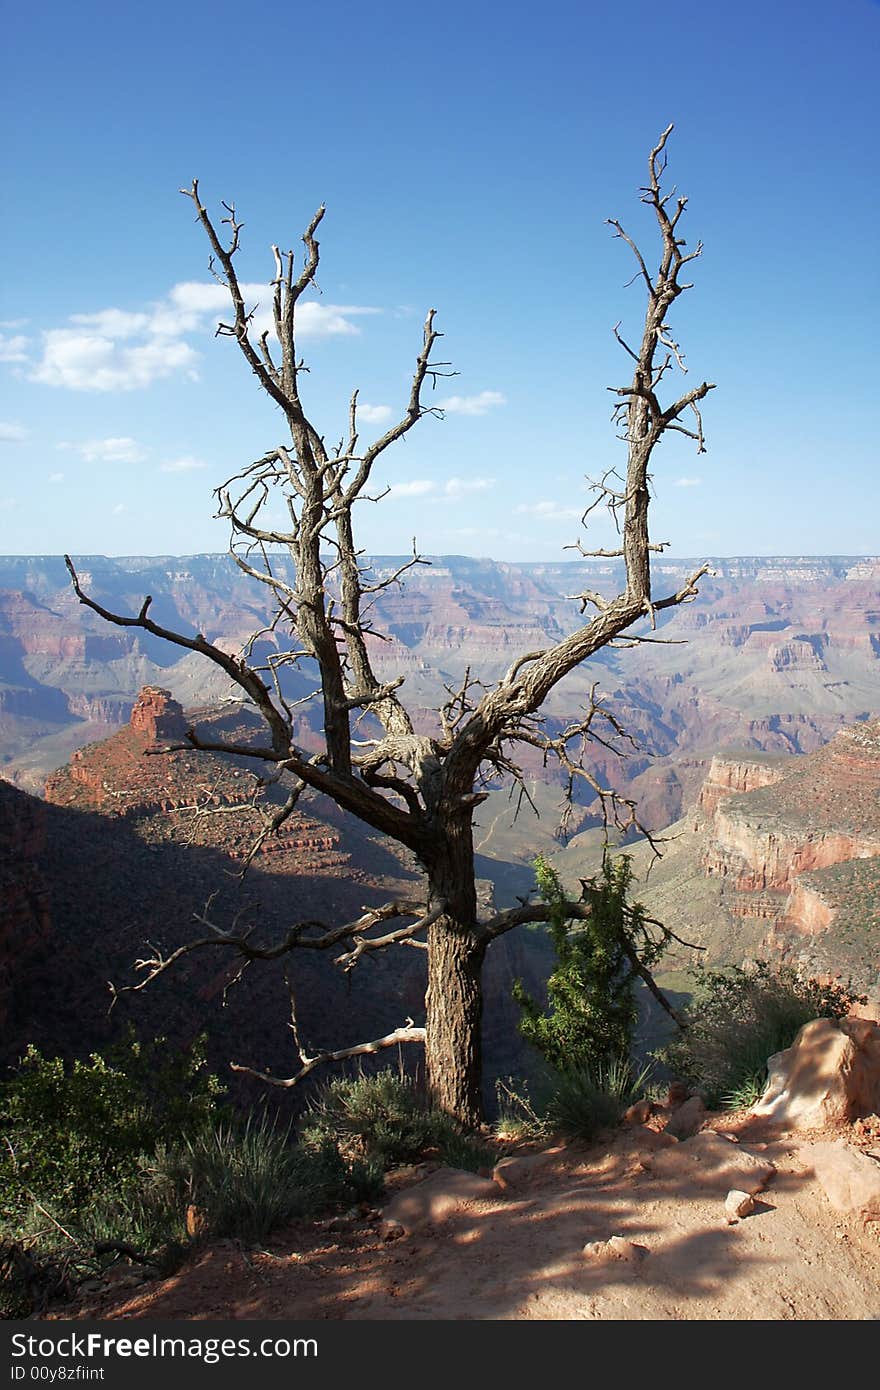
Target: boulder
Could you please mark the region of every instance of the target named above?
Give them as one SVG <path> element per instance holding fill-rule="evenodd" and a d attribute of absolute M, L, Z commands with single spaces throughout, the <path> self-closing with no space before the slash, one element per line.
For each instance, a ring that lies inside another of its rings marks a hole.
<path fill-rule="evenodd" d="M 662 1179 L 677 1179 L 691 1186 L 725 1193 L 735 1190 L 752 1195 L 762 1190 L 775 1174 L 775 1166 L 766 1159 L 760 1158 L 740 1144 L 735 1144 L 713 1131 L 705 1131 L 664 1150 L 641 1156 L 641 1166 L 653 1176 Z"/>
<path fill-rule="evenodd" d="M 880 1111 L 880 1025 L 865 1019 L 848 1018 L 838 1021 L 821 1018 L 810 1022 L 801 1029 L 790 1048 L 768 1059 L 769 1082 L 764 1094 L 751 1112 L 790 1129 L 807 1129 L 846 1124 L 855 1118 Z"/>
<path fill-rule="evenodd" d="M 397 1194 L 383 1212 L 382 1228 L 384 1233 L 399 1234 L 399 1228 L 408 1235 L 424 1227 L 443 1221 L 471 1202 L 497 1198 L 499 1194 L 498 1186 L 493 1182 L 466 1171 L 448 1168 L 441 1168 L 423 1181 Z"/>
<path fill-rule="evenodd" d="M 674 1110 L 664 1129 L 671 1136 L 678 1139 L 685 1139 L 697 1133 L 705 1119 L 707 1111 L 703 1100 L 699 1095 L 694 1095 Z"/>
<path fill-rule="evenodd" d="M 803 1146 L 800 1151 L 801 1156 L 812 1167 L 832 1206 L 838 1211 L 858 1215 L 865 1221 L 880 1221 L 880 1159 L 851 1147 L 842 1140 L 831 1142 L 819 1142 Z"/>

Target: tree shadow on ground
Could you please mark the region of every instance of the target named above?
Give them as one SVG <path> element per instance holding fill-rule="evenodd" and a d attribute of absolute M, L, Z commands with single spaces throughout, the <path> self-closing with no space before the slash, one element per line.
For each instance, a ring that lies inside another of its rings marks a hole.
<path fill-rule="evenodd" d="M 402 1320 L 826 1319 L 864 1317 L 870 1297 L 863 1270 L 847 1242 L 837 1239 L 822 1199 L 783 1143 L 768 1146 L 781 1166 L 754 1215 L 728 1226 L 724 1209 L 725 1192 L 689 1179 L 658 1178 L 639 1167 L 640 1135 L 624 1130 L 603 1146 L 566 1149 L 521 1190 L 471 1205 L 446 1221 L 388 1243 L 375 1230 L 343 1221 L 291 1228 L 262 1252 L 246 1253 L 227 1242 L 206 1251 L 173 1279 L 132 1301 L 104 1311 L 101 1316 L 187 1319 L 204 1317 Z M 645 1250 L 633 1263 L 589 1259 L 582 1247 L 615 1234 Z M 879 1288 L 867 1316 L 880 1310 Z"/>

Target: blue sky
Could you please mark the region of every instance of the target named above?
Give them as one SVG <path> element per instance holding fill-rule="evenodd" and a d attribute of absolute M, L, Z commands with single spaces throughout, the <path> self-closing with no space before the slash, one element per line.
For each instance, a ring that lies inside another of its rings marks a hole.
<path fill-rule="evenodd" d="M 427 418 L 386 460 L 387 499 L 360 513 L 361 544 L 374 553 L 451 552 L 527 560 L 558 560 L 578 534 L 586 480 L 619 460 L 606 387 L 626 380 L 626 361 L 610 330 L 638 326 L 644 307 L 625 247 L 603 222 L 617 216 L 653 258 L 650 220 L 636 197 L 651 144 L 672 120 L 669 176 L 689 198 L 685 235 L 706 245 L 673 323 L 694 379 L 718 383 L 703 412 L 709 452 L 699 457 L 685 439 L 664 444 L 656 459 L 654 535 L 676 554 L 880 553 L 876 428 L 878 4 L 865 0 L 720 6 L 582 3 L 449 3 L 424 10 L 398 1 L 301 7 L 156 0 L 149 5 L 48 3 L 7 9 L 5 22 L 3 279 L 0 338 L 0 553 L 187 553 L 226 548 L 226 528 L 212 517 L 212 487 L 283 438 L 279 419 L 230 342 L 213 339 L 206 244 L 179 189 L 197 175 L 207 205 L 233 199 L 245 226 L 238 274 L 253 285 L 272 278 L 271 242 L 292 245 L 323 200 L 321 295 L 303 314 L 301 344 L 310 365 L 306 401 L 321 432 L 337 439 L 355 385 L 377 430 L 402 410 L 427 308 L 436 306 L 444 351 L 460 374 L 437 391 L 446 419 Z M 608 530 L 598 523 L 586 543 L 607 544 Z"/>

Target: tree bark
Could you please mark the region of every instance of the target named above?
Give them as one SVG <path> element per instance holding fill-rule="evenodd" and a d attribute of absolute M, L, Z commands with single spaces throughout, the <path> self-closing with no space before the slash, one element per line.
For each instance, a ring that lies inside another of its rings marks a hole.
<path fill-rule="evenodd" d="M 426 1062 L 429 1088 L 434 1102 L 468 1128 L 475 1128 L 482 1121 L 481 1066 L 482 983 L 481 975 L 486 943 L 471 929 L 447 916 L 442 918 L 428 930 L 428 985 L 426 997 Z"/>
<path fill-rule="evenodd" d="M 432 902 L 444 902 L 445 911 L 428 931 L 428 984 L 426 996 L 426 1063 L 428 1083 L 434 1103 L 470 1129 L 482 1121 L 481 1069 L 481 1036 L 483 997 L 481 977 L 487 942 L 477 924 L 472 823 L 472 812 L 462 808 L 458 797 L 447 786 L 447 794 L 436 809 L 436 822 L 443 827 L 439 850 L 428 866 Z"/>

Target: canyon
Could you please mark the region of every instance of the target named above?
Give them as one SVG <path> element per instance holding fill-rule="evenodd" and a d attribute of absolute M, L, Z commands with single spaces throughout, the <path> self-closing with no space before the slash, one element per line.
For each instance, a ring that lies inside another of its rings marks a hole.
<path fill-rule="evenodd" d="M 695 800 L 714 752 L 725 746 L 768 752 L 810 752 L 845 725 L 880 713 L 880 559 L 867 557 L 713 559 L 696 602 L 657 615 L 656 631 L 645 620 L 637 645 L 605 649 L 554 691 L 545 711 L 549 728 L 560 728 L 581 708 L 594 682 L 640 747 L 622 762 L 595 745 L 599 770 L 640 802 L 648 829 L 669 825 Z M 0 772 L 14 784 L 39 795 L 49 773 L 68 761 L 74 749 L 124 726 L 141 686 L 167 687 L 186 709 L 233 700 L 238 692 L 222 673 L 194 654 L 184 654 L 141 631 L 111 627 L 76 601 L 61 557 L 0 556 Z M 405 676 L 403 694 L 424 732 L 437 727 L 436 709 L 467 669 L 485 683 L 497 680 L 515 656 L 572 632 L 579 620 L 579 605 L 570 598 L 588 589 L 610 595 L 621 582 L 617 561 L 517 565 L 445 555 L 410 569 L 399 585 L 375 594 L 372 647 L 379 679 Z M 265 625 L 265 593 L 223 554 L 183 557 L 76 558 L 83 585 L 98 603 L 135 615 L 149 592 L 156 621 L 236 650 Z M 657 592 L 679 583 L 699 562 L 662 558 L 654 566 Z M 306 665 L 300 670 L 285 667 L 286 695 L 306 702 L 315 686 Z M 291 648 L 290 637 L 278 629 L 259 638 L 255 654 Z M 305 747 L 321 719 L 313 702 L 301 705 L 301 737 Z M 386 579 L 403 563 L 399 557 L 373 557 L 373 580 Z M 525 770 L 544 786 L 551 781 L 537 758 Z"/>
<path fill-rule="evenodd" d="M 0 942 L 0 1017 L 9 1061 L 24 1036 L 49 1049 L 72 1037 L 97 1047 L 126 1019 L 185 1041 L 207 1028 L 217 1064 L 226 1066 L 233 1036 L 240 1061 L 279 1072 L 291 1066 L 286 989 L 278 969 L 250 970 L 232 988 L 227 964 L 192 957 L 142 993 L 121 995 L 109 1020 L 107 979 L 132 981 L 132 964 L 150 940 L 170 949 L 188 938 L 210 899 L 226 925 L 242 914 L 276 929 L 306 916 L 342 922 L 413 884 L 415 864 L 323 800 L 306 801 L 241 879 L 261 799 L 279 793 L 259 787 L 254 766 L 188 750 L 160 752 L 192 723 L 220 737 L 251 738 L 258 723 L 221 671 L 135 630 L 111 627 L 77 603 L 60 557 L 0 557 L 0 887 L 7 907 Z M 638 802 L 641 821 L 663 844 L 656 864 L 647 844 L 631 844 L 644 902 L 679 935 L 707 947 L 710 961 L 735 964 L 767 955 L 876 995 L 880 932 L 880 560 L 869 557 L 765 557 L 715 560 L 696 601 L 643 625 L 638 643 L 605 650 L 554 691 L 545 713 L 551 733 L 576 716 L 595 681 L 609 708 L 636 740 L 623 759 L 599 742 L 590 751 L 598 775 Z M 468 668 L 483 681 L 497 680 L 516 655 L 562 637 L 578 622 L 577 592 L 615 592 L 620 577 L 613 561 L 520 566 L 456 557 L 434 557 L 376 596 L 373 643 L 379 678 L 406 677 L 403 689 L 421 731 L 436 729 L 437 707 Z M 149 592 L 157 620 L 236 650 L 263 625 L 262 594 L 224 555 L 185 557 L 82 557 L 77 563 L 84 586 L 107 607 L 136 614 Z M 601 833 L 594 803 L 581 794 L 565 837 L 559 832 L 562 780 L 535 755 L 522 763 L 530 803 L 518 807 L 510 785 L 499 781 L 477 813 L 476 840 L 483 901 L 505 907 L 534 885 L 533 854 L 547 852 L 573 887 L 597 866 Z M 422 1007 L 423 981 L 417 951 L 390 966 L 374 958 L 348 978 L 298 952 L 297 986 L 310 1045 L 343 1045 L 389 1031 Z M 486 1021 L 487 1083 L 522 1066 L 509 987 L 517 976 L 539 989 L 550 958 L 541 933 L 511 933 L 488 956 Z M 296 741 L 316 749 L 320 727 L 310 671 L 285 667 L 285 695 L 297 701 Z M 692 571 L 695 562 L 662 559 L 654 567 L 658 593 Z M 693 953 L 671 958 L 668 980 L 677 988 Z M 290 647 L 278 630 L 258 638 L 257 651 Z M 395 573 L 397 558 L 374 558 L 374 578 Z"/>
<path fill-rule="evenodd" d="M 663 832 L 660 859 L 645 842 L 630 847 L 640 880 L 638 897 L 679 936 L 707 949 L 707 963 L 736 965 L 758 959 L 783 962 L 808 975 L 843 984 L 864 995 L 874 1010 L 880 1005 L 880 720 L 845 727 L 820 749 L 803 756 L 771 756 L 732 751 L 715 755 L 698 799 L 686 816 Z M 582 872 L 591 845 L 579 848 L 577 836 L 557 857 L 561 872 L 569 879 Z M 687 952 L 678 951 L 666 965 L 694 966 Z"/>

